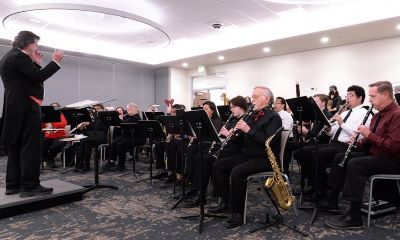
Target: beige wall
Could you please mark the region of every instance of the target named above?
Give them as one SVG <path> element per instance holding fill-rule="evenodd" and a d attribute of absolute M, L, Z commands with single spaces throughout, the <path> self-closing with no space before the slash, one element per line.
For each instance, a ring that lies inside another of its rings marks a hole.
<path fill-rule="evenodd" d="M 207 73 L 222 72 L 226 72 L 226 88 L 227 96 L 231 98 L 237 95 L 251 95 L 252 88 L 257 85 L 265 85 L 271 88 L 275 95 L 287 98 L 295 97 L 295 85 L 296 81 L 300 81 L 301 95 L 312 95 L 316 93 L 327 93 L 330 85 L 335 84 L 343 97 L 347 87 L 353 84 L 361 85 L 367 89 L 368 84 L 381 80 L 388 80 L 394 82 L 400 82 L 400 38 L 387 39 L 340 46 L 270 57 L 220 65 L 211 66 L 207 66 Z M 172 85 L 178 85 L 186 81 L 191 82 L 191 77 L 197 74 L 195 70 L 189 70 L 187 79 L 183 82 L 181 78 L 178 83 L 174 83 L 174 79 L 171 80 Z M 182 97 L 190 99 L 190 84 L 184 84 L 178 90 L 189 94 L 189 96 L 183 95 Z M 312 91 L 311 88 L 316 88 L 318 91 Z"/>

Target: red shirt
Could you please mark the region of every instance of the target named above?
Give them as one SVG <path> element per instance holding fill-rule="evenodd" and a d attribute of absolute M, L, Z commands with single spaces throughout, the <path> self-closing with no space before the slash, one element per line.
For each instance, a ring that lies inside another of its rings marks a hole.
<path fill-rule="evenodd" d="M 372 156 L 378 156 L 393 157 L 400 156 L 400 107 L 393 101 L 391 104 L 381 111 L 380 110 L 381 118 L 378 124 L 375 133 L 371 132 L 368 136 L 367 140 L 371 145 L 369 152 Z M 375 114 L 371 120 L 370 129 L 373 129 L 377 120 L 378 114 Z"/>
<path fill-rule="evenodd" d="M 58 138 L 65 137 L 66 135 L 65 130 L 60 130 L 58 131 L 45 131 L 45 138 Z M 52 124 L 52 128 L 65 128 L 65 127 L 67 124 L 67 122 L 63 114 L 61 112 L 61 122 L 54 122 L 50 124 Z"/>

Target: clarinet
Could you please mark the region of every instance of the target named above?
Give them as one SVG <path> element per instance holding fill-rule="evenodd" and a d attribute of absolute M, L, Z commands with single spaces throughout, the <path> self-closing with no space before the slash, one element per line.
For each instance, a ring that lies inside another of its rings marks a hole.
<path fill-rule="evenodd" d="M 221 154 L 226 146 L 234 135 L 238 134 L 237 130 L 234 130 L 231 134 L 227 136 L 225 140 L 222 142 L 221 147 L 211 156 L 214 157 L 216 159 L 218 159 L 220 154 Z M 241 120 L 245 121 L 252 115 L 254 106 L 250 106 L 247 111 L 241 118 Z"/>
<path fill-rule="evenodd" d="M 342 160 L 338 165 L 341 167 L 344 167 L 345 164 L 356 142 L 359 137 L 360 133 L 358 132 L 352 140 L 349 145 L 345 153 L 345 155 Z M 370 114 L 372 113 L 373 107 L 372 105 L 371 105 L 366 114 L 361 124 L 362 125 L 364 125 L 368 119 Z"/>
<path fill-rule="evenodd" d="M 226 128 L 230 122 L 234 115 L 233 116 L 233 112 L 228 118 L 223 127 L 221 128 Z M 211 147 L 209 149 L 208 153 L 210 154 L 214 148 L 216 144 L 215 140 L 214 142 L 213 140 Z"/>

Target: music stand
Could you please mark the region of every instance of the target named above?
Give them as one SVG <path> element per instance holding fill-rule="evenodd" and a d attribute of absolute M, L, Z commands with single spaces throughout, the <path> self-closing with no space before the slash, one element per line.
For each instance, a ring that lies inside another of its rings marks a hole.
<path fill-rule="evenodd" d="M 194 110 L 200 110 L 204 108 L 202 107 L 191 107 L 192 112 Z"/>
<path fill-rule="evenodd" d="M 314 112 L 315 118 L 315 123 L 320 122 L 324 124 L 324 126 L 331 126 L 331 124 L 324 114 L 315 101 L 313 97 L 309 97 L 309 101 Z M 315 154 L 314 158 L 315 164 L 315 188 L 316 194 L 319 190 L 319 186 L 318 182 L 319 182 L 318 176 L 319 170 L 318 171 L 319 165 L 319 150 L 318 146 L 319 142 L 318 140 L 319 134 L 314 137 L 315 150 Z M 316 201 L 313 209 L 313 213 L 311 219 L 311 225 L 313 224 L 317 216 L 319 209 L 318 205 L 318 201 Z"/>
<path fill-rule="evenodd" d="M 217 106 L 218 111 L 220 116 L 224 123 L 225 122 L 226 122 L 231 115 L 232 113 L 230 109 L 230 105 L 220 105 L 222 106 Z"/>
<path fill-rule="evenodd" d="M 162 116 L 166 114 L 163 112 L 144 112 L 145 115 L 147 120 L 157 120 L 159 116 Z"/>
<path fill-rule="evenodd" d="M 118 190 L 119 188 L 115 186 L 111 185 L 99 184 L 99 161 L 97 157 L 94 155 L 96 155 L 95 152 L 97 149 L 92 149 L 92 153 L 94 156 L 94 184 L 92 185 L 88 185 L 82 186 L 88 189 L 85 191 L 88 192 L 96 189 L 107 188 Z M 96 140 L 97 137 L 101 135 L 97 132 L 97 124 L 94 124 L 95 128 L 94 127 L 94 132 L 88 136 L 88 139 L 91 139 Z M 112 117 L 108 119 L 105 120 L 111 122 L 112 118 Z M 98 116 L 100 112 L 97 112 L 97 119 L 98 117 Z M 106 114 L 104 114 L 104 116 L 109 116 Z M 94 150 L 94 154 L 93 152 Z"/>
<path fill-rule="evenodd" d="M 55 110 L 53 106 L 41 106 L 41 119 L 42 123 L 48 123 L 57 122 L 61 122 L 61 114 L 60 110 Z M 42 158 L 41 165 L 42 168 L 41 171 L 48 170 L 54 171 L 58 171 L 57 169 L 47 168 L 44 167 L 44 163 Z M 47 131 L 57 131 L 60 129 L 50 129 Z"/>
<path fill-rule="evenodd" d="M 185 112 L 184 115 L 192 127 L 197 138 L 198 142 L 200 158 L 199 159 L 200 163 L 199 164 L 199 170 L 200 180 L 199 178 L 200 186 L 200 198 L 199 215 L 180 217 L 186 219 L 195 217 L 199 217 L 199 225 L 198 230 L 201 235 L 202 229 L 204 220 L 204 216 L 205 217 L 226 218 L 226 216 L 207 214 L 204 213 L 204 199 L 205 201 L 204 190 L 202 184 L 203 157 L 202 150 L 202 145 L 203 141 L 207 141 L 211 142 L 214 141 L 220 143 L 221 141 L 210 119 L 204 110 L 197 110 L 193 111 Z"/>
<path fill-rule="evenodd" d="M 159 116 L 158 120 L 160 121 L 163 126 L 164 126 L 167 133 L 172 135 L 173 136 L 179 134 L 180 134 L 179 126 L 179 122 L 177 116 L 174 116 L 168 115 L 166 116 Z M 176 159 L 171 159 L 172 163 L 173 172 L 173 176 L 176 176 Z M 175 137 L 172 137 L 171 140 L 170 144 L 172 144 L 172 146 L 175 146 Z M 175 194 L 176 188 L 175 180 L 174 178 L 173 185 L 173 194 Z M 175 147 L 172 147 L 172 156 L 176 156 L 175 151 Z"/>
<path fill-rule="evenodd" d="M 120 125 L 122 129 L 122 131 L 131 132 L 131 137 L 133 140 L 134 134 L 135 132 L 139 131 L 138 127 L 138 123 L 136 122 L 132 123 L 120 123 Z M 141 172 L 136 172 L 136 159 L 134 155 L 132 159 L 133 163 L 133 169 L 132 169 L 134 177 L 136 177 L 136 179 L 139 179 L 138 173 L 141 174 L 145 174 Z M 129 175 L 129 173 L 127 173 L 125 174 L 119 175 L 119 177 L 123 177 L 124 176 Z"/>
<path fill-rule="evenodd" d="M 152 147 L 153 139 L 165 139 L 165 135 L 161 126 L 160 122 L 155 120 L 139 120 L 137 130 L 135 130 L 135 134 L 139 134 L 140 136 L 144 136 L 145 138 L 149 138 L 149 143 L 151 151 L 150 156 L 150 171 L 149 178 L 147 178 L 136 181 L 136 183 L 139 182 L 146 180 L 150 180 L 150 184 L 154 187 L 153 177 L 152 176 L 153 158 Z"/>
<path fill-rule="evenodd" d="M 68 124 L 71 125 L 71 128 L 75 128 L 79 123 L 84 122 L 91 122 L 92 120 L 90 116 L 89 111 L 85 108 L 80 109 L 70 108 L 62 108 L 61 111 L 64 115 L 66 119 Z"/>
<path fill-rule="evenodd" d="M 112 142 L 111 130 L 111 126 L 119 126 L 119 125 L 121 121 L 119 117 L 119 113 L 116 111 L 101 111 L 97 113 L 97 115 L 98 117 L 103 124 L 108 130 L 108 134 L 107 141 L 108 146 L 110 146 Z"/>

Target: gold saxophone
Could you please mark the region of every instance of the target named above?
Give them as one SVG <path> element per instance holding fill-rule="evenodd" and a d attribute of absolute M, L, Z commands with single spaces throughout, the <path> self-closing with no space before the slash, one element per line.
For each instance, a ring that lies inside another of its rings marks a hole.
<path fill-rule="evenodd" d="M 287 183 L 282 176 L 280 169 L 276 161 L 276 158 L 270 146 L 269 146 L 271 141 L 275 137 L 276 133 L 268 138 L 265 143 L 267 154 L 271 164 L 274 173 L 273 177 L 269 177 L 266 181 L 264 187 L 267 190 L 271 190 L 274 197 L 279 207 L 285 210 L 289 209 L 293 205 L 295 198 L 294 196 L 291 196 Z"/>

